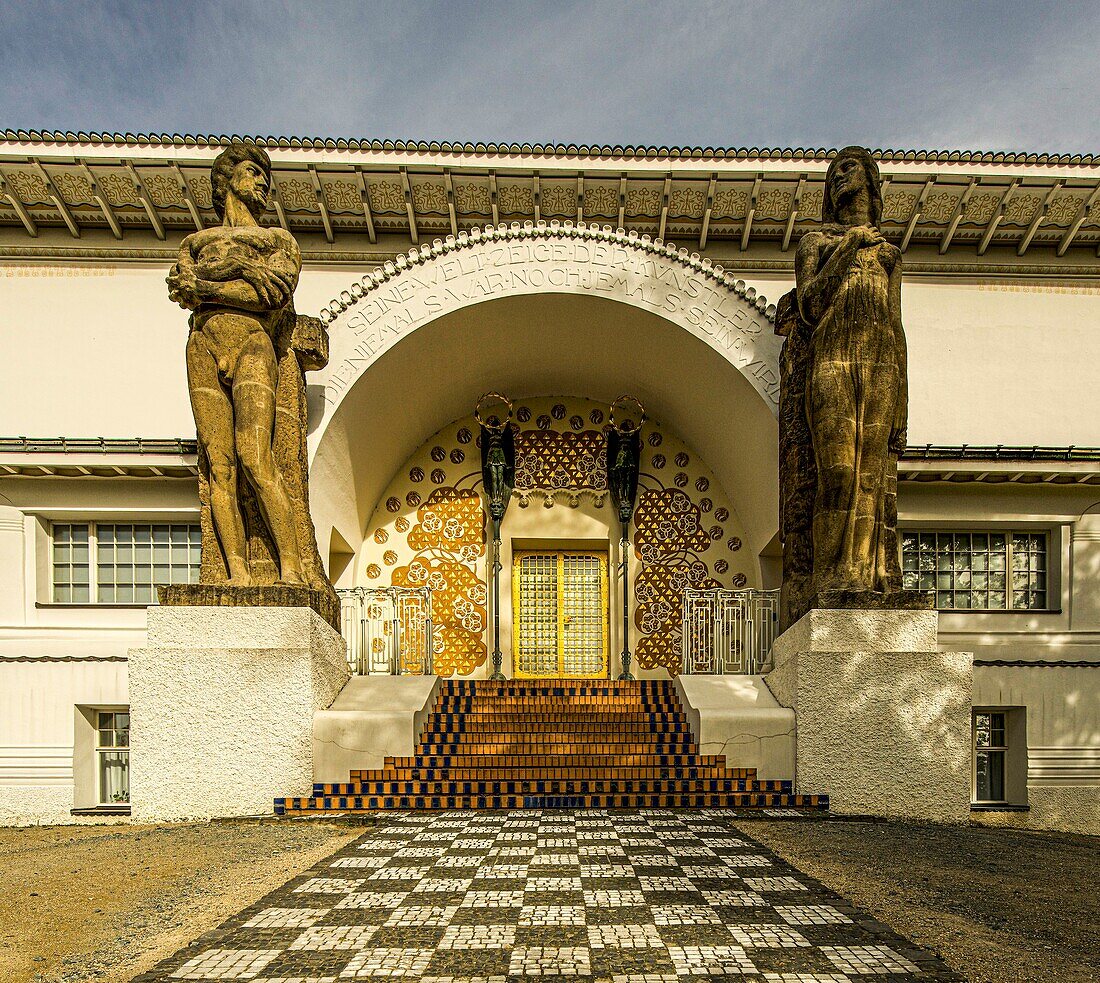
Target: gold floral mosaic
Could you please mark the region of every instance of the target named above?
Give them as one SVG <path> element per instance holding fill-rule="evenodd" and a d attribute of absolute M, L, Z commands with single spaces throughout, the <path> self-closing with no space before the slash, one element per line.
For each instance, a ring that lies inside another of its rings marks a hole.
<path fill-rule="evenodd" d="M 472 416 L 443 428 L 413 455 L 393 479 L 371 521 L 363 551 L 362 581 L 370 586 L 427 586 L 432 589 L 434 665 L 439 675 L 469 675 L 485 665 L 489 647 L 486 578 L 486 520 L 481 494 L 479 428 Z M 682 594 L 685 587 L 746 587 L 747 558 L 741 552 L 741 528 L 722 489 L 697 455 L 652 420 L 644 426 L 639 497 L 635 517 L 631 571 L 634 603 L 632 646 L 639 668 L 678 671 L 681 657 Z M 515 416 L 517 465 L 513 510 L 538 501 L 539 535 L 551 540 L 559 535 L 558 509 L 584 506 L 606 516 L 609 540 L 619 535 L 606 485 L 606 406 L 584 399 L 566 397 L 517 400 Z"/>

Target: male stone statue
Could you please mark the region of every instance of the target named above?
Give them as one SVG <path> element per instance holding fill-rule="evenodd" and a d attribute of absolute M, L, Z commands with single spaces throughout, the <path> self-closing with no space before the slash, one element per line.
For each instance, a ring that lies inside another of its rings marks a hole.
<path fill-rule="evenodd" d="M 203 561 L 200 583 L 237 588 L 271 586 L 314 589 L 324 595 L 322 615 L 331 619 L 336 600 L 321 564 L 308 511 L 303 370 L 323 367 L 327 360 L 327 336 L 317 320 L 294 315 L 293 296 L 301 268 L 301 256 L 294 238 L 283 229 L 261 227 L 271 182 L 271 163 L 265 151 L 251 143 L 232 143 L 215 161 L 211 173 L 213 208 L 223 224 L 186 236 L 168 280 L 170 298 L 192 312 L 186 351 L 187 377 L 200 448 L 200 496 L 203 508 Z M 219 599 L 219 603 L 281 603 L 270 591 L 266 598 L 249 601 Z M 187 593 L 175 590 L 165 603 L 187 603 L 174 596 Z"/>
<path fill-rule="evenodd" d="M 878 167 L 868 151 L 857 146 L 838 151 L 826 174 L 821 229 L 803 235 L 796 254 L 796 290 L 779 304 L 778 330 L 787 335 L 781 379 L 781 523 L 784 540 L 784 629 L 811 607 L 925 607 L 928 599 L 902 592 L 896 526 L 897 459 L 905 447 L 907 414 L 907 351 L 901 316 L 901 257 L 898 248 L 885 240 L 878 228 L 882 205 Z M 808 478 L 814 488 L 811 517 L 806 518 Z"/>

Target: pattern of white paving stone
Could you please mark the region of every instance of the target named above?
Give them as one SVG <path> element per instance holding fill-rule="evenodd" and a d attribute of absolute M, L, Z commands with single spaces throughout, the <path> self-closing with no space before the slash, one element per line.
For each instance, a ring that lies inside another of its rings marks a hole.
<path fill-rule="evenodd" d="M 696 978 L 763 983 L 852 983 L 856 981 L 958 981 L 941 963 L 780 860 L 733 827 L 728 809 L 688 813 L 652 810 L 627 812 L 557 811 L 502 813 L 387 814 L 384 823 L 135 981 L 241 980 L 253 983 L 340 983 L 357 980 L 415 980 L 427 983 L 507 983 L 539 977 L 621 983 L 677 983 Z"/>

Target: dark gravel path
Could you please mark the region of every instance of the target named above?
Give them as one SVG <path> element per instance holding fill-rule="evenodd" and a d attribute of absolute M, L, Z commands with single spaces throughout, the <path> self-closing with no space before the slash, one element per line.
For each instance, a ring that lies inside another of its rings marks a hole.
<path fill-rule="evenodd" d="M 785 823 L 740 821 L 738 827 L 799 868 L 942 958 L 974 983 L 1097 983 L 1100 979 L 1100 838 L 977 827 L 916 826 L 898 823 L 812 822 Z"/>

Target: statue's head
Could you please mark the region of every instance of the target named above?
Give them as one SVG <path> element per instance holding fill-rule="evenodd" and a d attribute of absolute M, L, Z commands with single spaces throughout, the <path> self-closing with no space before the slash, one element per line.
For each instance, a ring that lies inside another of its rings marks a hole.
<path fill-rule="evenodd" d="M 878 227 L 882 210 L 881 181 L 878 166 L 869 151 L 862 147 L 850 146 L 839 150 L 826 171 L 822 213 L 823 223 L 839 224 L 840 220 L 838 213 L 841 205 L 863 190 L 868 192 L 872 225 Z"/>
<path fill-rule="evenodd" d="M 219 220 L 223 219 L 227 195 L 230 189 L 243 202 L 257 221 L 266 209 L 271 180 L 271 162 L 268 154 L 260 147 L 250 143 L 234 142 L 219 154 L 212 165 L 211 176 L 213 208 Z"/>

